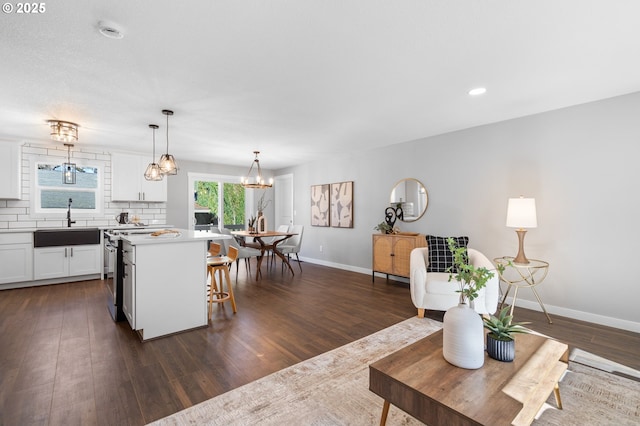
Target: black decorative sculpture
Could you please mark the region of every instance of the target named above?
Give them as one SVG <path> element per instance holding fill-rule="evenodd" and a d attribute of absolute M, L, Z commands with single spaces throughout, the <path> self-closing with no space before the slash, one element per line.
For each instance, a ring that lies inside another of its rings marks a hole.
<path fill-rule="evenodd" d="M 400 205 L 396 206 L 398 207 L 387 207 L 385 210 L 385 222 L 392 228 L 394 227 L 396 220 L 400 219 L 401 221 L 403 218 L 403 211 Z"/>

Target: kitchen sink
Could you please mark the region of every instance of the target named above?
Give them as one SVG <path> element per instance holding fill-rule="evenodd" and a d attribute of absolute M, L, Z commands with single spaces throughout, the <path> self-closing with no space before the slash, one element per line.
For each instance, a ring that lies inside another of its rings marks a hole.
<path fill-rule="evenodd" d="M 50 229 L 34 231 L 34 247 L 49 247 L 58 246 L 81 245 L 99 244 L 101 232 L 98 228 L 80 228 L 70 229 Z"/>

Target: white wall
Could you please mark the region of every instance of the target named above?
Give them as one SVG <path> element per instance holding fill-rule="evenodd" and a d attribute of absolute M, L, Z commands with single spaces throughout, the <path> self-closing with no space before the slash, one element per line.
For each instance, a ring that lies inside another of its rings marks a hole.
<path fill-rule="evenodd" d="M 636 225 L 640 171 L 636 155 L 640 141 L 640 93 L 409 142 L 325 161 L 280 170 L 275 174 L 294 173 L 296 223 L 306 225 L 301 255 L 308 260 L 371 273 L 371 236 L 374 226 L 382 220 L 391 189 L 398 180 L 408 177 L 416 178 L 426 186 L 429 196 L 428 212 L 418 221 L 401 225 L 402 230 L 438 235 L 470 235 L 470 245 L 481 250 L 490 258 L 517 253 L 517 237 L 514 230 L 505 226 L 507 198 L 522 195 L 536 198 L 539 227 L 526 233 L 525 248 L 527 257 L 549 261 L 550 267 L 548 278 L 537 288 L 549 312 L 640 332 L 639 281 L 633 269 L 637 257 L 635 245 L 639 235 Z M 355 225 L 353 229 L 310 227 L 310 185 L 354 180 L 354 209 Z M 523 289 L 519 295 L 526 307 L 540 309 L 531 292 Z"/>

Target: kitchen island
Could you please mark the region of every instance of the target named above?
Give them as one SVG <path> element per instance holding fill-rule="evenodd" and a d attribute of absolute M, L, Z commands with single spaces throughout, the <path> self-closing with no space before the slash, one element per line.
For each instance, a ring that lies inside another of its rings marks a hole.
<path fill-rule="evenodd" d="M 143 341 L 183 331 L 206 326 L 208 321 L 206 291 L 206 253 L 208 240 L 186 229 L 168 229 L 149 234 L 137 234 L 122 236 L 124 277 L 123 284 L 123 310 L 127 319 L 133 330 L 137 331 Z"/>

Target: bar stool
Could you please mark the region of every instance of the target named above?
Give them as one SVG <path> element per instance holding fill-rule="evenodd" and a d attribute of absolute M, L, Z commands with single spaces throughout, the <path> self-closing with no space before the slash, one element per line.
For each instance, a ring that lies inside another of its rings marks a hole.
<path fill-rule="evenodd" d="M 229 274 L 230 265 L 237 259 L 238 251 L 235 247 L 229 247 L 228 256 L 217 256 L 207 257 L 207 270 L 211 277 L 208 293 L 209 298 L 208 305 L 209 309 L 208 311 L 209 319 L 211 316 L 213 303 L 224 303 L 226 300 L 231 302 L 233 312 L 236 313 L 237 309 Z M 219 290 L 215 278 L 216 272 L 218 273 L 220 286 Z M 224 281 L 226 281 L 226 291 L 224 291 Z"/>

